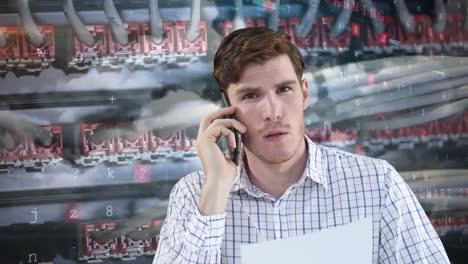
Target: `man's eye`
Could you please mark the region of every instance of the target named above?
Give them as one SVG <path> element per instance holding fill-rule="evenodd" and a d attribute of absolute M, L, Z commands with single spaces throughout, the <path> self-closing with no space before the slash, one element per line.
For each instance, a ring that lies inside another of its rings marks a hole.
<path fill-rule="evenodd" d="M 250 94 L 245 94 L 243 97 L 244 101 L 246 98 L 247 100 L 252 99 L 256 98 L 255 97 L 255 94 L 253 93 L 248 93 Z"/>
<path fill-rule="evenodd" d="M 280 88 L 281 93 L 282 92 L 286 92 L 291 90 L 291 87 L 287 86 L 284 86 Z"/>

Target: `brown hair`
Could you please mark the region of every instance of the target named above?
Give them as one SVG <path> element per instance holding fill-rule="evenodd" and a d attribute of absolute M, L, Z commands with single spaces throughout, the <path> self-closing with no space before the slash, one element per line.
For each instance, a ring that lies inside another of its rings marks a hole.
<path fill-rule="evenodd" d="M 263 64 L 266 61 L 282 54 L 287 54 L 291 61 L 298 79 L 299 83 L 302 83 L 302 75 L 304 67 L 304 62 L 301 54 L 299 50 L 291 41 L 291 37 L 287 34 L 262 27 L 255 28 L 245 28 L 234 31 L 223 39 L 214 57 L 214 67 L 213 76 L 218 83 L 220 89 L 225 92 L 229 85 L 239 81 L 242 69 L 246 64 L 253 63 Z"/>

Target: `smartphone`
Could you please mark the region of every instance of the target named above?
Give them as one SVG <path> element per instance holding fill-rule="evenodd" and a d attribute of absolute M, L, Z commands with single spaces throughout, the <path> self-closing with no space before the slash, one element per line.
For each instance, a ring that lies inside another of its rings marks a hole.
<path fill-rule="evenodd" d="M 230 153 L 230 156 L 233 162 L 237 165 L 239 165 L 239 164 L 241 157 L 243 145 L 242 142 L 242 138 L 241 133 L 236 130 L 235 128 L 231 128 L 231 129 L 234 133 L 236 141 L 236 148 L 230 148 L 226 141 L 227 146 L 225 146 L 229 149 Z M 230 102 L 227 96 L 224 92 L 221 92 L 222 100 L 224 105 L 227 107 L 231 106 Z M 235 119 L 234 115 L 229 115 L 229 118 L 231 118 Z"/>

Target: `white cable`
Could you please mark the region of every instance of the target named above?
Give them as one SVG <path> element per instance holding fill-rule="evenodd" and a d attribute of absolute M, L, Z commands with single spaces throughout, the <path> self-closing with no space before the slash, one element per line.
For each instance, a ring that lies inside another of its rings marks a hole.
<path fill-rule="evenodd" d="M 119 44 L 123 45 L 127 45 L 128 43 L 128 34 L 124 24 L 113 2 L 113 0 L 104 0 L 103 4 L 104 8 L 104 11 L 114 37 Z"/>
<path fill-rule="evenodd" d="M 409 87 L 400 88 L 400 87 L 381 93 L 360 97 L 355 98 L 336 104 L 336 112 L 337 114 L 349 111 L 349 109 L 355 108 L 357 103 L 360 107 L 366 107 L 373 106 L 381 104 L 390 103 L 393 101 L 400 100 L 404 99 L 409 96 L 417 96 L 421 95 L 445 90 L 454 88 L 459 87 L 463 85 L 468 84 L 468 76 L 464 76 L 459 78 L 453 78 L 434 82 L 429 85 L 426 83 L 417 84 L 410 89 Z"/>
<path fill-rule="evenodd" d="M 20 20 L 26 35 L 28 39 L 35 47 L 39 47 L 43 44 L 45 40 L 45 36 L 41 33 L 32 16 L 31 12 L 29 8 L 29 4 L 28 0 L 16 0 L 16 4 L 17 10 L 19 14 Z"/>
<path fill-rule="evenodd" d="M 235 16 L 233 20 L 233 24 L 234 30 L 236 30 L 241 29 L 246 27 L 245 20 L 243 12 L 243 0 L 235 0 Z"/>
<path fill-rule="evenodd" d="M 378 105 L 370 107 L 357 108 L 350 112 L 337 115 L 334 111 L 327 113 L 323 119 L 331 123 L 372 115 L 380 113 L 392 112 L 410 109 L 413 108 L 433 105 L 435 104 L 444 103 L 448 101 L 463 99 L 468 97 L 468 85 L 467 85 L 453 89 L 450 89 L 443 92 L 431 93 L 431 94 L 413 97 L 409 97 L 404 100 L 399 100 L 388 104 Z M 320 122 L 313 122 L 317 124 L 306 124 L 309 125 L 320 125 Z M 466 100 L 460 100 L 464 102 Z"/>
<path fill-rule="evenodd" d="M 296 34 L 297 34 L 301 37 L 306 37 L 309 33 L 311 30 L 316 17 L 320 2 L 320 0 L 309 0 L 308 4 L 308 8 L 306 12 L 302 18 L 300 25 L 297 27 L 297 31 Z"/>
<path fill-rule="evenodd" d="M 435 20 L 434 28 L 436 32 L 444 32 L 446 25 L 447 15 L 445 6 L 443 0 L 434 0 Z"/>
<path fill-rule="evenodd" d="M 415 25 L 414 21 L 409 12 L 405 2 L 404 0 L 393 0 L 398 16 L 399 20 L 406 32 L 410 33 L 414 33 L 415 29 Z"/>
<path fill-rule="evenodd" d="M 378 16 L 370 16 L 374 29 L 377 34 L 380 34 L 384 32 L 385 28 L 383 23 Z M 368 11 L 368 13 L 369 13 L 373 12 L 370 10 L 376 10 L 376 8 L 372 1 L 373 0 L 362 0 L 363 4 L 365 4 Z"/>
<path fill-rule="evenodd" d="M 273 29 L 271 30 L 277 31 L 278 29 L 279 22 L 280 16 L 280 1 L 282 0 L 275 0 L 275 8 L 272 14 L 270 14 L 268 24 L 268 28 Z"/>
<path fill-rule="evenodd" d="M 158 3 L 159 0 L 149 0 L 149 4 L 150 24 L 151 35 L 153 39 L 153 41 L 157 44 L 161 44 L 164 36 L 163 23 Z"/>
<path fill-rule="evenodd" d="M 424 83 L 430 86 L 433 82 L 445 79 L 456 78 L 466 76 L 468 71 L 468 65 L 449 65 L 444 68 L 439 68 L 436 70 L 431 70 L 413 73 L 413 74 L 397 78 L 391 79 L 389 81 L 385 81 L 385 79 L 381 79 L 373 85 L 366 84 L 366 85 L 354 87 L 348 90 L 344 89 L 337 92 L 329 91 L 328 96 L 335 101 L 341 101 L 366 95 L 367 96 L 373 94 L 379 93 L 404 87 L 410 87 Z"/>
<path fill-rule="evenodd" d="M 49 146 L 52 142 L 52 138 L 49 132 L 45 129 L 36 124 L 31 122 L 23 117 L 15 114 L 10 111 L 2 111 L 0 114 L 0 128 L 6 131 L 10 131 L 16 135 L 23 135 L 35 141 L 37 140 L 41 144 L 45 146 Z"/>
<path fill-rule="evenodd" d="M 360 121 L 361 129 L 366 130 L 374 130 L 393 129 L 404 128 L 409 126 L 413 126 L 444 118 L 453 115 L 462 111 L 468 108 L 468 98 L 466 98 L 461 100 L 441 106 L 433 107 L 424 110 L 424 115 L 420 112 L 395 116 L 388 120 L 370 121 Z"/>
<path fill-rule="evenodd" d="M 465 20 L 464 27 L 463 27 L 465 31 L 468 31 L 468 2 L 465 2 Z"/>
<path fill-rule="evenodd" d="M 200 31 L 201 8 L 201 0 L 192 0 L 191 16 L 190 25 L 186 33 L 186 38 L 189 42 L 193 42 L 194 41 L 199 37 Z"/>
<path fill-rule="evenodd" d="M 64 11 L 67 18 L 77 36 L 80 41 L 88 46 L 92 46 L 95 42 L 94 38 L 91 33 L 90 33 L 77 14 L 74 8 L 73 1 L 74 0 L 65 0 L 64 3 Z"/>
<path fill-rule="evenodd" d="M 448 56 L 401 56 L 397 57 L 393 57 L 377 59 L 373 60 L 349 63 L 323 69 L 313 72 L 314 78 L 322 78 L 328 80 L 339 78 L 351 78 L 355 74 L 366 72 L 373 72 L 378 71 L 384 68 L 393 67 L 399 67 L 402 65 L 414 65 L 418 63 L 427 63 L 432 61 L 446 59 Z"/>
<path fill-rule="evenodd" d="M 7 37 L 6 32 L 4 32 L 0 27 L 0 48 L 4 48 L 7 44 Z"/>
<path fill-rule="evenodd" d="M 341 34 L 346 27 L 348 26 L 352 12 L 352 8 L 354 4 L 354 0 L 350 0 L 349 3 L 350 8 L 343 8 L 330 33 L 331 37 L 335 37 Z"/>

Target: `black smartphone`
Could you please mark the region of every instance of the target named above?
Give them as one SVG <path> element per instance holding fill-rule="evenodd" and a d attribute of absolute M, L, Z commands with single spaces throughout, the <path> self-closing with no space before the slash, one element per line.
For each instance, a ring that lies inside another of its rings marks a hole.
<path fill-rule="evenodd" d="M 242 138 L 241 133 L 236 130 L 235 128 L 231 128 L 231 129 L 234 133 L 236 141 L 236 148 L 230 148 L 226 141 L 226 145 L 227 144 L 226 148 L 228 148 L 230 152 L 230 156 L 233 162 L 237 165 L 239 165 L 239 164 L 241 157 L 243 145 L 242 144 Z M 221 92 L 222 100 L 224 105 L 227 107 L 231 106 L 230 102 L 227 96 L 224 92 Z M 231 118 L 235 119 L 234 115 L 230 115 L 229 118 Z"/>

